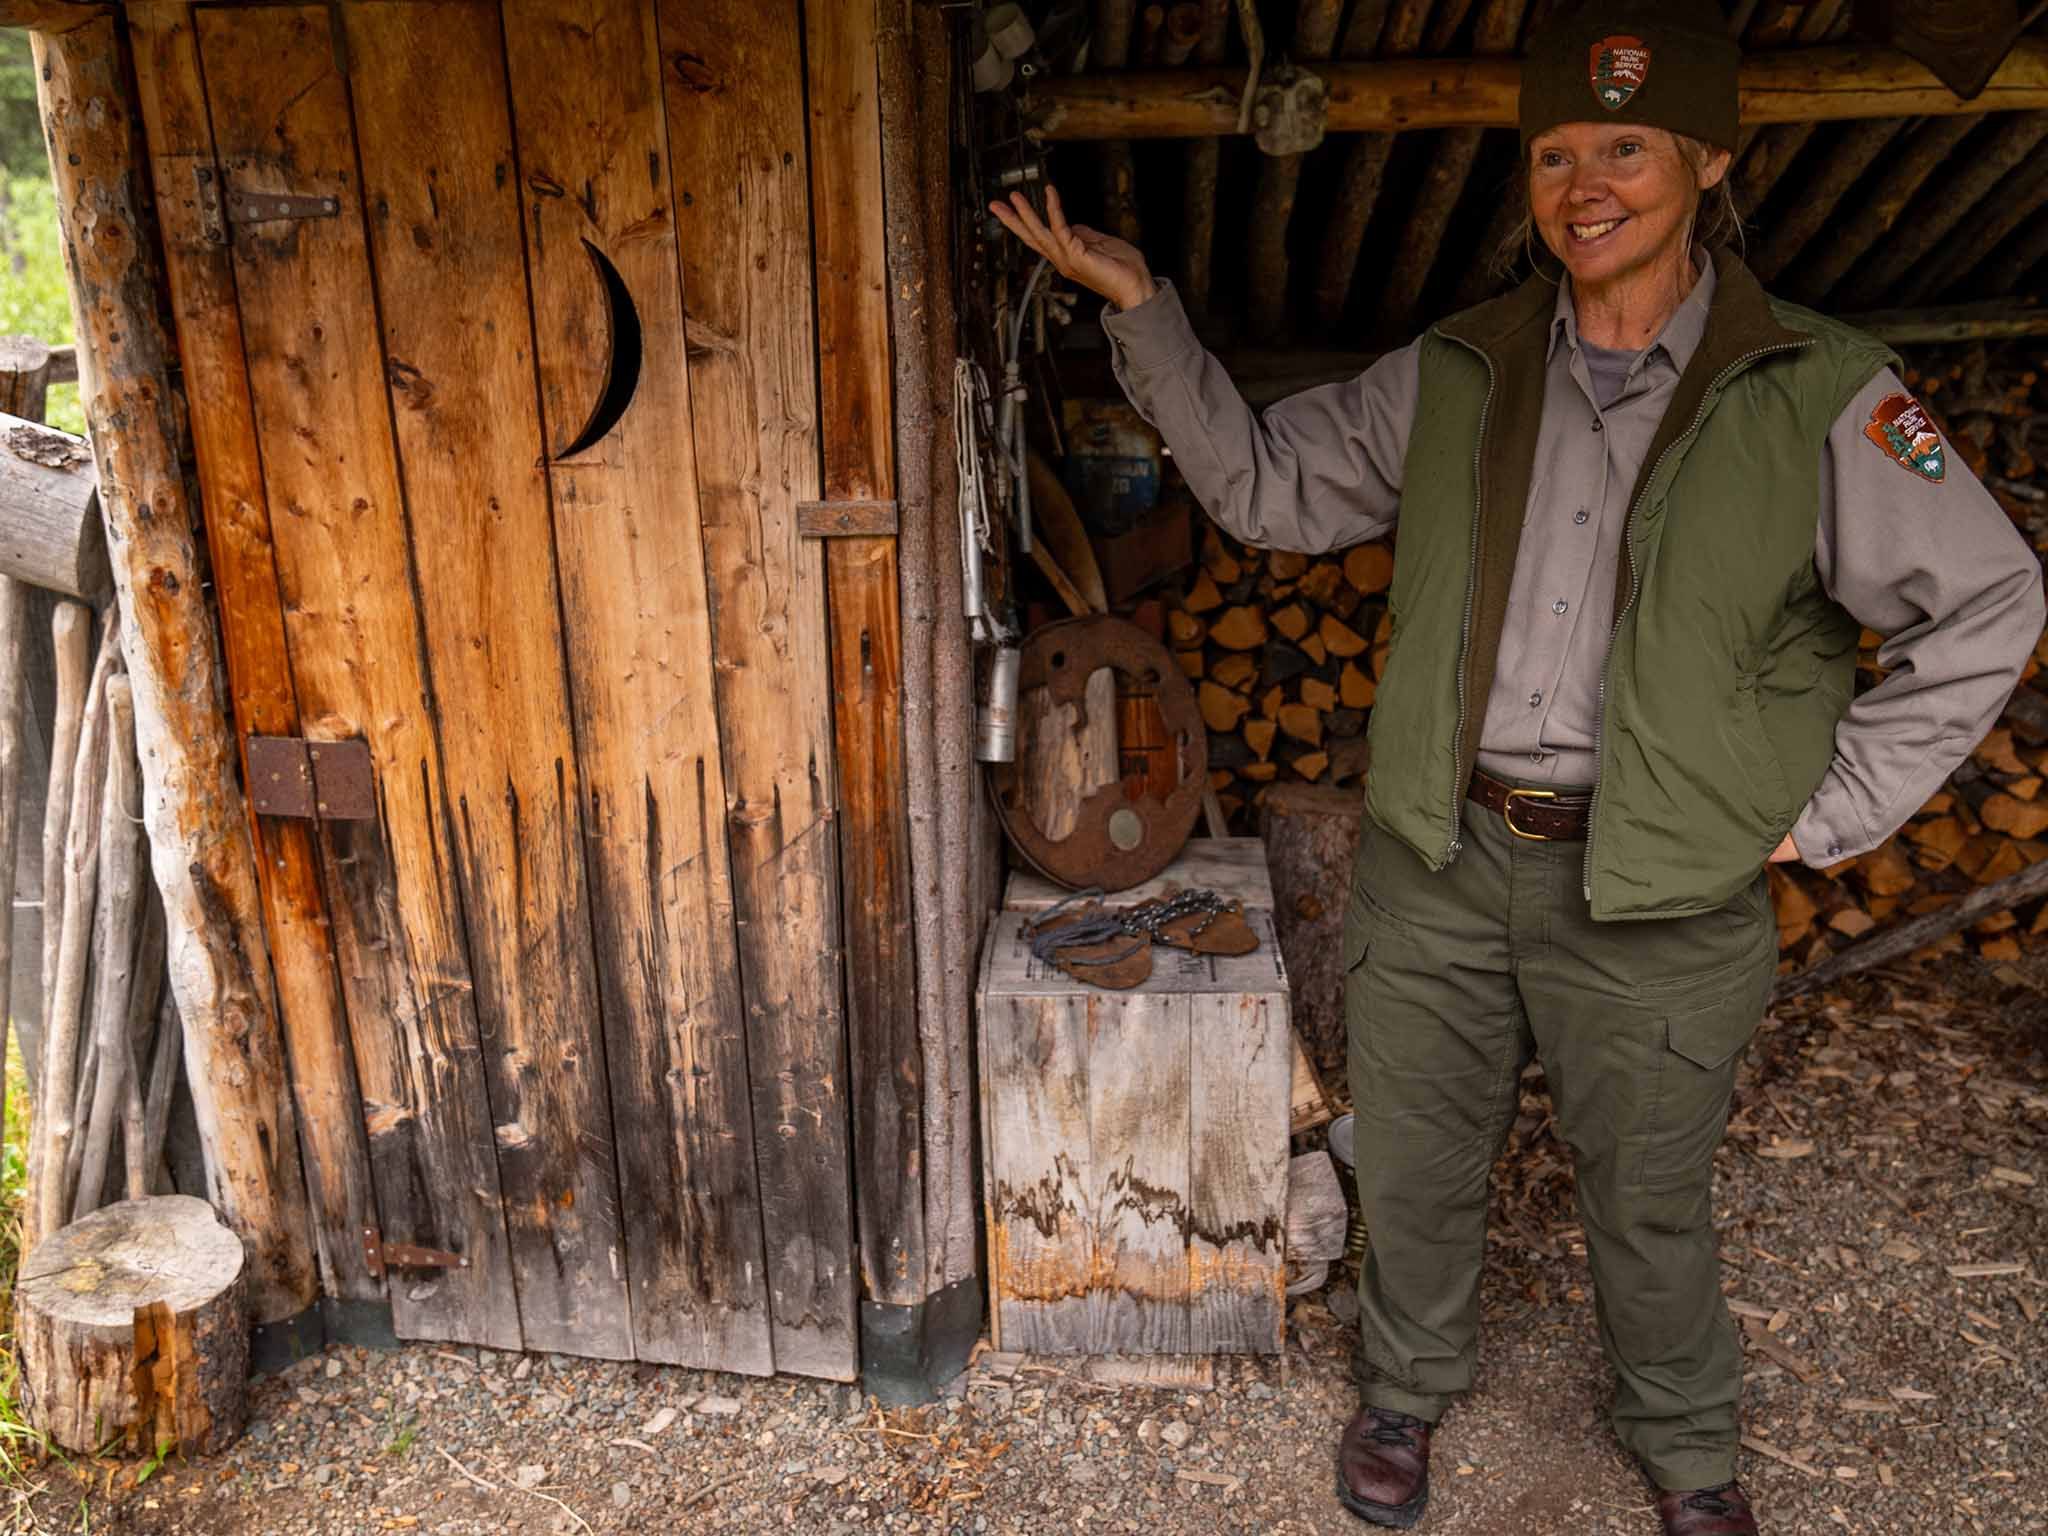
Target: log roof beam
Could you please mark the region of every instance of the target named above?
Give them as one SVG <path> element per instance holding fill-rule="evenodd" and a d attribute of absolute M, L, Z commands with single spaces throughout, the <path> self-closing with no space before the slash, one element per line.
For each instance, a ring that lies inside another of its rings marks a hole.
<path fill-rule="evenodd" d="M 1753 54 L 1742 65 L 1742 117 L 1746 124 L 1805 123 L 1891 116 L 1976 114 L 2048 107 L 2048 38 L 2028 37 L 2017 45 L 1980 96 L 1966 101 L 1941 84 L 1926 67 L 1893 50 L 1854 45 L 1832 45 Z M 1328 86 L 1327 132 L 1383 132 L 1452 127 L 1512 127 L 1516 123 L 1521 62 L 1512 57 L 1335 61 L 1318 67 Z M 1244 80 L 1241 68 L 1202 67 L 1165 72 L 1080 75 L 1057 78 L 1035 96 L 1035 136 L 1047 141 L 1196 137 L 1234 134 Z"/>
<path fill-rule="evenodd" d="M 100 0 L 0 0 L 0 27 L 14 27 L 50 31 L 61 31 L 90 21 L 112 9 L 111 5 Z"/>

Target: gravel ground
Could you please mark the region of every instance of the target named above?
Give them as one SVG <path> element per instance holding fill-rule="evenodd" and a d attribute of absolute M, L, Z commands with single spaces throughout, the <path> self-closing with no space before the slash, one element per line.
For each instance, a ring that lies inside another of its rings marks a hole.
<path fill-rule="evenodd" d="M 1353 1298 L 1339 1282 L 1293 1306 L 1286 1361 L 1219 1360 L 1212 1391 L 1099 1387 L 1073 1362 L 983 1355 L 936 1406 L 882 1414 L 845 1386 L 420 1345 L 382 1354 L 343 1347 L 253 1387 L 250 1434 L 231 1453 L 200 1463 L 47 1465 L 11 1496 L 17 1530 L 170 1533 L 422 1532 L 458 1536 L 522 1532 L 972 1532 L 1317 1533 L 1361 1530 L 1331 1498 L 1333 1436 L 1354 1402 L 1346 1367 Z M 1770 1021 L 1747 1067 L 1718 1192 L 1729 1293 L 1750 1341 L 1743 1472 L 1771 1533 L 2016 1533 L 2048 1530 L 2048 1385 L 2040 1317 L 2048 1302 L 2048 956 L 2014 969 L 1953 957 L 1928 974 L 1892 975 Z M 1655 1535 L 1655 1512 L 1603 1419 L 1607 1391 L 1565 1153 L 1552 1139 L 1540 1081 L 1533 1078 L 1498 1184 L 1480 1385 L 1441 1429 L 1428 1531 L 1487 1536 Z"/>

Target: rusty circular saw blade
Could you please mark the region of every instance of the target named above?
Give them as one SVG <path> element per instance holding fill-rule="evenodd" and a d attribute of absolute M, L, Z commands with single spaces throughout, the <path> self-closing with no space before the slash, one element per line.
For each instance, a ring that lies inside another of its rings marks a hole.
<path fill-rule="evenodd" d="M 1043 835 L 1022 800 L 1018 763 L 1030 760 L 1021 743 L 1016 762 L 990 765 L 991 798 L 999 821 L 1014 848 L 1034 870 L 1064 887 L 1122 891 L 1160 874 L 1181 851 L 1197 823 L 1206 782 L 1207 738 L 1194 690 L 1165 646 L 1134 625 L 1111 616 L 1093 616 L 1059 621 L 1039 629 L 1026 639 L 1020 673 L 1020 693 L 1043 685 L 1057 702 L 1084 704 L 1087 681 L 1096 670 L 1108 666 L 1153 691 L 1169 741 L 1175 744 L 1178 780 L 1164 800 L 1127 798 L 1119 777 L 1082 800 L 1076 824 L 1068 837 L 1055 841 Z M 1110 818 L 1122 810 L 1134 814 L 1140 823 L 1139 837 L 1129 850 L 1118 848 L 1111 838 Z"/>

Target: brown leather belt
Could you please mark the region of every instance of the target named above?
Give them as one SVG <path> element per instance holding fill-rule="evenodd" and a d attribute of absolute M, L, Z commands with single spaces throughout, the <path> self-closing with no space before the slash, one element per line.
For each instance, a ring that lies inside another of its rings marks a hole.
<path fill-rule="evenodd" d="M 1586 839 L 1592 794 L 1580 791 L 1560 792 L 1542 789 L 1518 788 L 1474 768 L 1467 796 L 1474 802 L 1502 816 L 1514 836 L 1535 841 L 1571 841 Z"/>

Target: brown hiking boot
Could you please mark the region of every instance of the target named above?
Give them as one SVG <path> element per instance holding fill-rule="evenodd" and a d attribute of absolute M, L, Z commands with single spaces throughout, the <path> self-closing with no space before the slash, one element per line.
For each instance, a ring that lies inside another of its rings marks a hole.
<path fill-rule="evenodd" d="M 1345 1427 L 1339 1445 L 1337 1495 L 1343 1506 L 1367 1522 L 1386 1528 L 1410 1529 L 1420 1522 L 1428 1500 L 1428 1467 L 1431 1427 L 1415 1416 L 1366 1406 Z"/>
<path fill-rule="evenodd" d="M 1732 1481 L 1712 1488 L 1688 1491 L 1659 1490 L 1657 1504 L 1666 1536 L 1758 1536 L 1758 1527 L 1745 1493 L 1737 1482 Z"/>

